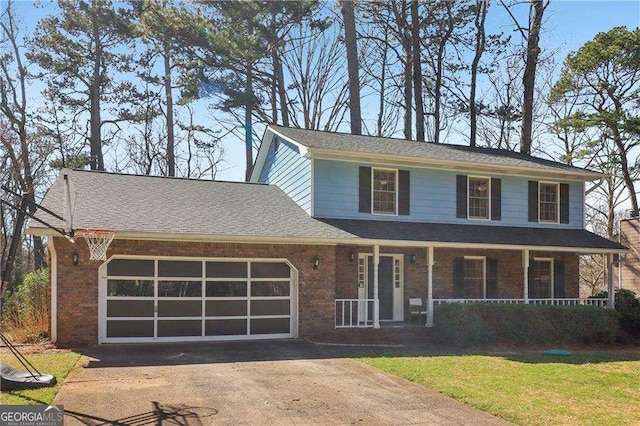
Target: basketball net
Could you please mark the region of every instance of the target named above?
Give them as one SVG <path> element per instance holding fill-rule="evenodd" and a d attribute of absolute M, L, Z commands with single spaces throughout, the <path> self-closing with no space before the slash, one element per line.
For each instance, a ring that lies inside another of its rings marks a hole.
<path fill-rule="evenodd" d="M 107 260 L 107 249 L 115 236 L 115 232 L 112 231 L 102 230 L 87 229 L 82 231 L 83 236 L 89 248 L 91 260 Z"/>

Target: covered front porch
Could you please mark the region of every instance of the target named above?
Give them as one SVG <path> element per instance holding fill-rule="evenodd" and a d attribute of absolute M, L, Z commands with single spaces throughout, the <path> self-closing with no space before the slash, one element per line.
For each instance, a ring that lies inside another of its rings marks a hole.
<path fill-rule="evenodd" d="M 615 258 L 615 250 L 600 248 L 582 248 L 470 244 L 458 245 L 442 243 L 412 244 L 379 244 L 352 246 L 338 246 L 336 250 L 336 277 L 335 328 L 375 328 L 404 325 L 433 327 L 436 306 L 448 303 L 488 303 L 575 306 L 614 307 L 612 270 Z M 594 253 L 602 255 L 607 266 L 609 298 L 581 298 L 579 292 L 579 256 Z"/>

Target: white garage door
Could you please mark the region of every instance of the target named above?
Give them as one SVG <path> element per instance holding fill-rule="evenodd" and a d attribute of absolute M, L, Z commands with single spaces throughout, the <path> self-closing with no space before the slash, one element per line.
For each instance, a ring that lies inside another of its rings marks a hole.
<path fill-rule="evenodd" d="M 100 343 L 217 340 L 234 340 L 297 337 L 297 312 L 296 271 L 286 260 L 260 259 L 211 259 L 157 258 L 114 258 L 100 267 Z"/>

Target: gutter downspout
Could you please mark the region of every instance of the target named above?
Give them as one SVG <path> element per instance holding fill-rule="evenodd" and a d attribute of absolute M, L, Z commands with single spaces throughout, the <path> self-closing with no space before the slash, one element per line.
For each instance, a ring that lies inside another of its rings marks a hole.
<path fill-rule="evenodd" d="M 51 301 L 50 310 L 51 308 L 50 329 L 50 337 L 51 343 L 56 343 L 57 339 L 57 265 L 57 254 L 53 236 L 51 236 L 48 242 L 48 246 L 50 254 L 50 281 Z"/>

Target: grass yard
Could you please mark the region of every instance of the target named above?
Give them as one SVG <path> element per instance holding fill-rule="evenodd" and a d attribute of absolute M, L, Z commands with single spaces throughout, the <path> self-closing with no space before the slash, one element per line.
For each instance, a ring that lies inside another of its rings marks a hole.
<path fill-rule="evenodd" d="M 60 386 L 79 360 L 80 354 L 69 351 L 55 351 L 56 352 L 26 354 L 26 358 L 43 374 L 51 374 L 55 376 L 58 384 L 54 387 L 16 391 L 3 391 L 0 395 L 0 404 L 7 405 L 12 404 L 19 405 L 50 404 L 53 400 Z M 15 368 L 22 370 L 24 369 L 17 359 L 12 354 L 3 352 L 0 356 L 0 362 L 10 365 Z"/>
<path fill-rule="evenodd" d="M 579 352 L 569 356 L 550 356 L 539 353 L 513 353 L 478 355 L 469 354 L 451 355 L 436 355 L 417 357 L 360 357 L 359 360 L 382 370 L 421 384 L 475 407 L 516 423 L 530 425 L 562 424 L 567 425 L 640 425 L 640 351 L 614 351 L 610 352 Z"/>

